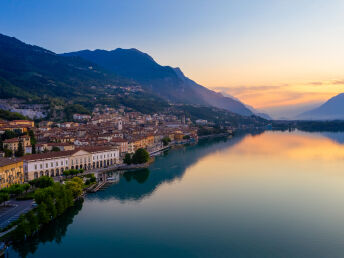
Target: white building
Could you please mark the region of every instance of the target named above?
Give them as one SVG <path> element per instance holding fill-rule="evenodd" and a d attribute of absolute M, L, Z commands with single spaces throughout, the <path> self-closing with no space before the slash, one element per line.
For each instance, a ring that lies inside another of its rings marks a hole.
<path fill-rule="evenodd" d="M 102 146 L 98 147 L 85 147 L 85 148 L 68 151 L 52 152 L 22 156 L 24 171 L 24 175 L 25 181 L 29 181 L 44 175 L 52 177 L 62 175 L 64 170 L 73 169 L 82 169 L 89 170 L 91 169 L 105 167 L 119 163 L 119 149 L 112 147 L 105 147 Z"/>
<path fill-rule="evenodd" d="M 198 125 L 205 125 L 209 122 L 206 120 L 199 119 L 194 122 Z"/>
<path fill-rule="evenodd" d="M 73 114 L 73 119 L 76 120 L 82 121 L 85 120 L 90 120 L 91 118 L 91 116 L 90 115 L 82 114 Z"/>

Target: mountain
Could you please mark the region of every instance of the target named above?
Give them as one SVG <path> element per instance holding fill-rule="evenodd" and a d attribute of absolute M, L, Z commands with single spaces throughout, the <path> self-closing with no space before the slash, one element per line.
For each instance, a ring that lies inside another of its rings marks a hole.
<path fill-rule="evenodd" d="M 45 119 L 57 121 L 69 121 L 74 113 L 90 113 L 97 105 L 101 108 L 105 106 L 117 108 L 122 106 L 128 109 L 148 113 L 164 112 L 178 116 L 187 115 L 194 119 L 205 119 L 214 123 L 238 125 L 242 124 L 249 125 L 264 124 L 266 121 L 253 116 L 249 116 L 251 112 L 239 102 L 223 96 L 197 84 L 188 78 L 177 68 L 165 67 L 158 64 L 149 56 L 137 50 L 117 50 L 120 54 L 118 59 L 109 58 L 111 66 L 116 60 L 117 64 L 112 70 L 108 66 L 77 55 L 60 55 L 40 47 L 27 44 L 15 38 L 0 34 L 0 99 L 6 99 L 32 107 L 36 104 L 43 104 L 44 111 L 47 115 Z M 247 115 L 242 116 L 224 109 Z"/>
<path fill-rule="evenodd" d="M 241 103 L 255 115 L 267 120 L 273 120 L 271 116 L 269 114 L 265 113 L 259 111 L 253 107 L 242 102 L 237 98 L 225 92 L 221 92 L 221 94 L 225 97 L 231 98 Z"/>
<path fill-rule="evenodd" d="M 51 96 L 60 96 L 65 97 L 76 96 L 93 91 L 91 87 L 102 87 L 108 84 L 110 85 L 123 84 L 123 80 L 112 73 L 108 73 L 103 69 L 88 61 L 78 57 L 63 57 L 43 48 L 26 44 L 15 38 L 0 34 L 0 89 L 1 97 L 31 97 L 37 94 L 41 96 L 45 94 Z"/>
<path fill-rule="evenodd" d="M 298 119 L 309 120 L 344 120 L 344 93 L 342 93 L 330 99 L 319 107 L 301 114 L 297 117 Z"/>
<path fill-rule="evenodd" d="M 101 50 L 85 50 L 62 54 L 62 56 L 75 57 L 80 57 L 98 65 L 103 68 L 120 76 L 131 79 L 139 83 L 145 90 L 162 98 L 170 102 L 175 103 L 202 105 L 211 106 L 223 109 L 242 115 L 249 116 L 254 114 L 240 102 L 232 98 L 226 97 L 221 94 L 208 89 L 198 84 L 187 77 L 183 73 L 179 68 L 173 68 L 169 66 L 160 66 L 151 56 L 136 49 L 123 49 L 119 48 L 111 51 Z"/>

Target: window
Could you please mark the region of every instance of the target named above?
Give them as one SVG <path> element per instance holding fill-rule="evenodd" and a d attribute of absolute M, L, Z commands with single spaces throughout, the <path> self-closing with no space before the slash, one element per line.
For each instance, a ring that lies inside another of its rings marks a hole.
<path fill-rule="evenodd" d="M 37 170 L 37 165 L 35 165 L 35 170 Z"/>
<path fill-rule="evenodd" d="M 63 161 L 61 161 L 61 167 L 63 165 Z"/>
<path fill-rule="evenodd" d="M 58 162 L 56 162 L 56 166 L 58 166 Z"/>
<path fill-rule="evenodd" d="M 48 168 L 48 163 L 46 163 L 46 168 Z"/>
<path fill-rule="evenodd" d="M 43 165 L 41 163 L 40 166 L 41 170 L 43 167 Z"/>
<path fill-rule="evenodd" d="M 53 167 L 53 162 L 51 162 L 51 167 Z"/>

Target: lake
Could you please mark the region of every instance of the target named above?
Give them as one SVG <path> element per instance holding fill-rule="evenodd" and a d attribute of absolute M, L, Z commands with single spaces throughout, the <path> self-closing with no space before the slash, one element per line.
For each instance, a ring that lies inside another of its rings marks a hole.
<path fill-rule="evenodd" d="M 344 257 L 344 133 L 272 132 L 268 131 L 260 134 L 236 136 L 230 139 L 220 139 L 204 140 L 193 146 L 180 147 L 169 151 L 158 157 L 148 170 L 127 173 L 121 177 L 120 182 L 111 186 L 105 190 L 87 196 L 82 204 L 78 205 L 53 223 L 43 229 L 35 238 L 10 248 L 9 257 L 134 257 Z"/>

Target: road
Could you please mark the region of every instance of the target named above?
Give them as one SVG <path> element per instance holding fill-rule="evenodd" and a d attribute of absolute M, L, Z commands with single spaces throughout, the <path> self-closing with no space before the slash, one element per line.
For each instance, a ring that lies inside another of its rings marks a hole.
<path fill-rule="evenodd" d="M 18 219 L 20 215 L 29 211 L 33 208 L 32 206 L 33 200 L 18 201 L 14 200 L 11 200 L 7 202 L 7 204 L 13 206 L 11 207 L 5 208 L 1 207 L 0 210 L 0 228 L 4 228 L 5 227 L 12 222 Z"/>

